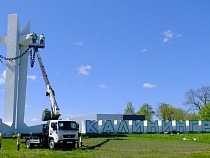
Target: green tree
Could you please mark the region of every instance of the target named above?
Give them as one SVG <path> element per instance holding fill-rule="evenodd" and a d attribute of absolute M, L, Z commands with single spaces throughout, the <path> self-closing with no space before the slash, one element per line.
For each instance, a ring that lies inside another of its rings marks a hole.
<path fill-rule="evenodd" d="M 152 106 L 146 103 L 145 103 L 140 107 L 139 111 L 136 112 L 137 115 L 145 115 L 145 119 L 147 120 L 151 120 L 152 118 L 152 116 L 154 113 Z"/>
<path fill-rule="evenodd" d="M 127 105 L 126 109 L 124 109 L 124 114 L 128 115 L 132 115 L 135 114 L 135 109 L 132 104 L 132 102 L 128 102 Z"/>
<path fill-rule="evenodd" d="M 187 111 L 183 110 L 185 109 L 179 108 L 174 108 L 173 120 L 186 120 Z"/>
<path fill-rule="evenodd" d="M 181 108 L 176 108 L 173 106 L 165 103 L 161 103 L 158 107 L 158 108 L 156 112 L 156 114 L 159 119 L 168 120 L 197 120 L 199 119 L 199 115 L 195 113 L 190 113 L 187 111 Z"/>
<path fill-rule="evenodd" d="M 165 103 L 161 103 L 158 107 L 158 108 L 156 112 L 157 117 L 160 119 L 166 120 L 170 120 L 174 119 L 175 109 L 174 107 L 170 105 Z"/>
<path fill-rule="evenodd" d="M 199 115 L 199 119 L 204 120 L 208 120 L 209 122 L 210 118 L 210 103 L 208 103 L 203 106 L 202 107 L 198 113 Z"/>
<path fill-rule="evenodd" d="M 195 113 L 187 113 L 186 116 L 186 118 L 184 119 L 189 120 L 199 120 L 199 115 Z"/>
<path fill-rule="evenodd" d="M 199 116 L 194 113 L 187 113 L 189 112 L 181 108 L 176 108 L 173 106 L 165 103 L 161 103 L 158 107 L 156 114 L 159 119 L 168 120 L 197 120 L 198 117 L 196 116 Z"/>

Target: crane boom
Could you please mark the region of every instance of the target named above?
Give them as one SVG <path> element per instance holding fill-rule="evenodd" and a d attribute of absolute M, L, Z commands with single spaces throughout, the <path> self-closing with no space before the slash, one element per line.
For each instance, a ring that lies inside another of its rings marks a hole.
<path fill-rule="evenodd" d="M 51 116 L 49 116 L 49 110 L 47 109 L 44 110 L 42 115 L 42 119 L 43 121 L 50 120 L 57 120 L 61 114 L 60 115 L 59 108 L 56 101 L 55 96 L 54 90 L 53 90 L 48 78 L 47 74 L 44 67 L 41 57 L 38 51 L 38 49 L 34 48 L 34 50 L 38 59 L 39 63 L 42 73 L 47 89 L 46 92 L 46 96 L 49 96 L 49 99 L 51 103 Z"/>

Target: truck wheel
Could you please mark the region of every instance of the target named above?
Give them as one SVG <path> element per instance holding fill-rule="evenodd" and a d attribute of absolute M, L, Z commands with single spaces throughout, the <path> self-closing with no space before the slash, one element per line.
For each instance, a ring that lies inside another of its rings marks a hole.
<path fill-rule="evenodd" d="M 49 147 L 50 149 L 54 149 L 55 148 L 55 144 L 54 139 L 51 139 L 49 142 Z"/>
<path fill-rule="evenodd" d="M 32 149 L 30 148 L 34 148 L 32 147 L 35 145 L 30 143 L 30 139 L 27 139 L 26 142 L 26 147 Z"/>

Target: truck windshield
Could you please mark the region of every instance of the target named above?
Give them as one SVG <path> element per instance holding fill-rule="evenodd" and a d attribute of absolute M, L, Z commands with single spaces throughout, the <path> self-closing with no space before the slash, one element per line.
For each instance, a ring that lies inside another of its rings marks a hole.
<path fill-rule="evenodd" d="M 76 130 L 77 128 L 77 124 L 75 122 L 67 121 L 59 121 L 58 124 L 58 129 L 61 130 Z"/>

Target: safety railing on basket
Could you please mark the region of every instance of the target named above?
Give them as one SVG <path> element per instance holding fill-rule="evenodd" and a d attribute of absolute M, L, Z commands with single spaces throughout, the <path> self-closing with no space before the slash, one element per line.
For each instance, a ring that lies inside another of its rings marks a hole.
<path fill-rule="evenodd" d="M 42 40 L 43 39 L 40 40 L 37 36 L 37 39 L 32 39 L 30 42 L 30 44 L 38 44 L 41 45 L 39 44 L 44 45 L 45 44 L 45 40 L 44 39 Z"/>

